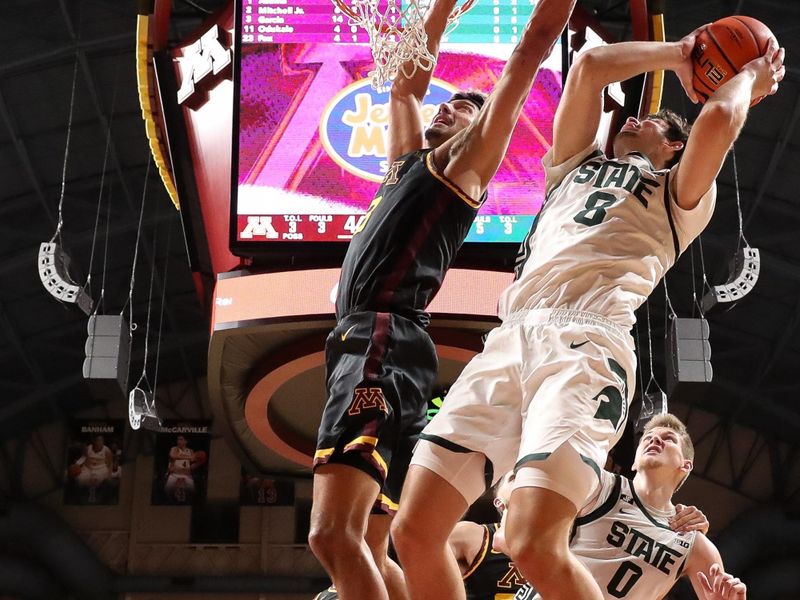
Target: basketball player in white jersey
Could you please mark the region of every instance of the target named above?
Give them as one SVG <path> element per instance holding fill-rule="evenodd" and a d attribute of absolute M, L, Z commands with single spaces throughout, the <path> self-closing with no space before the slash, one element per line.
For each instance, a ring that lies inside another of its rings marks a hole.
<path fill-rule="evenodd" d="M 633 480 L 603 471 L 600 488 L 588 504 L 581 509 L 570 542 L 570 547 L 578 559 L 599 583 L 605 600 L 658 600 L 666 595 L 680 577 L 687 576 L 700 600 L 746 600 L 746 586 L 736 577 L 724 572 L 718 550 L 701 531 L 675 531 L 669 528 L 677 508 L 669 499 L 688 477 L 693 465 L 694 447 L 684 424 L 671 414 L 657 416 L 650 420 L 638 445 L 633 467 L 636 472 Z M 504 526 L 495 536 L 495 549 L 505 551 Z M 542 599 L 531 588 L 515 597 L 519 600 Z M 701 529 L 708 531 L 706 521 Z"/>
<path fill-rule="evenodd" d="M 670 114 L 628 120 L 614 141 L 614 159 L 603 155 L 596 141 L 602 109 L 602 91 L 608 84 L 654 70 L 674 70 L 692 100 L 697 98 L 691 87 L 691 53 L 697 31 L 676 42 L 626 42 L 590 49 L 578 58 L 570 71 L 555 118 L 553 146 L 544 158 L 547 200 L 524 246 L 515 281 L 500 298 L 502 325 L 489 334 L 483 351 L 470 362 L 450 391 L 445 405 L 420 436 L 395 521 L 395 539 L 407 577 L 419 568 L 439 575 L 437 591 L 413 598 L 464 598 L 456 582 L 440 575 L 455 567 L 447 548 L 447 537 L 462 513 L 499 475 L 515 467 L 517 473 L 508 523 L 509 551 L 520 571 L 547 600 L 600 600 L 604 597 L 596 582 L 569 549 L 568 538 L 575 516 L 597 488 L 608 452 L 621 435 L 634 386 L 635 354 L 629 331 L 634 322 L 634 310 L 643 303 L 665 273 L 710 220 L 716 198 L 715 180 L 726 154 L 746 119 L 751 98 L 774 93 L 783 77 L 783 51 L 770 46 L 765 56 L 751 62 L 707 100 L 688 138 L 681 134 L 681 122 Z M 436 512 L 428 510 L 431 497 L 436 498 Z"/>
<path fill-rule="evenodd" d="M 196 467 L 194 460 L 194 451 L 188 447 L 186 438 L 182 435 L 178 435 L 176 439 L 176 445 L 171 448 L 169 454 L 168 476 L 165 486 L 165 491 L 168 497 L 177 502 L 186 502 L 194 492 L 195 486 L 192 469 Z"/>
<path fill-rule="evenodd" d="M 83 455 L 75 464 L 81 465 L 81 470 L 76 479 L 79 485 L 83 487 L 98 487 L 111 477 L 112 473 L 113 458 L 113 454 L 109 448 L 105 444 L 104 436 L 100 435 L 96 435 L 92 440 L 92 442 L 85 447 Z"/>

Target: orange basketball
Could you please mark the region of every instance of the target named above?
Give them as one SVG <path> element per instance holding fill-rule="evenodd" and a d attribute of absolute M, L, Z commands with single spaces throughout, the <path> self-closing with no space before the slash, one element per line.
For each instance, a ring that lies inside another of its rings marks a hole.
<path fill-rule="evenodd" d="M 207 453 L 204 451 L 198 451 L 194 453 L 194 462 L 200 465 L 205 464 L 207 460 Z"/>
<path fill-rule="evenodd" d="M 77 478 L 80 474 L 82 469 L 81 465 L 75 464 L 73 464 L 68 467 L 67 472 L 68 470 L 68 475 L 72 478 Z"/>
<path fill-rule="evenodd" d="M 770 40 L 776 38 L 768 27 L 756 19 L 738 15 L 721 19 L 709 25 L 697 36 L 692 54 L 694 66 L 693 75 L 693 86 L 700 99 L 701 103 L 705 102 L 716 89 L 740 71 L 745 64 L 765 54 Z M 762 98 L 757 98 L 750 105 L 756 104 Z"/>

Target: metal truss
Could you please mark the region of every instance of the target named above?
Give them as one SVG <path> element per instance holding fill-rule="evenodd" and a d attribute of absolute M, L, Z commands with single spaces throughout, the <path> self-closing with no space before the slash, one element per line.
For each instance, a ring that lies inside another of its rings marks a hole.
<path fill-rule="evenodd" d="M 780 442 L 768 434 L 736 424 L 733 418 L 716 415 L 689 406 L 683 418 L 690 430 L 700 427 L 704 429 L 703 434 L 693 436 L 696 454 L 692 476 L 701 478 L 732 491 L 758 503 L 775 502 L 783 505 L 800 504 L 800 445 Z M 769 468 L 769 477 L 764 477 L 763 470 Z M 709 427 L 710 417 L 715 419 Z"/>

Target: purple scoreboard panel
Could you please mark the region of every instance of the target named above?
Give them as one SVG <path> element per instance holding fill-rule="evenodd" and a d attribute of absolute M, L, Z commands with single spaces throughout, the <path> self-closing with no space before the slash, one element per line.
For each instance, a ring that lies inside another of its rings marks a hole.
<path fill-rule="evenodd" d="M 231 248 L 241 256 L 274 251 L 296 244 L 343 249 L 357 228 L 386 170 L 388 91 L 371 89 L 369 73 L 373 66 L 366 32 L 350 24 L 347 16 L 329 0 L 239 0 L 236 17 L 237 28 L 236 111 L 233 146 Z M 540 161 L 552 142 L 552 119 L 562 91 L 562 49 L 559 41 L 538 74 L 504 160 L 490 186 L 488 198 L 467 237 L 468 247 L 490 248 L 484 244 L 516 246 L 523 239 L 544 201 L 544 175 Z M 427 121 L 455 90 L 476 89 L 489 92 L 496 83 L 536 3 L 535 0 L 479 0 L 444 39 L 423 109 Z"/>

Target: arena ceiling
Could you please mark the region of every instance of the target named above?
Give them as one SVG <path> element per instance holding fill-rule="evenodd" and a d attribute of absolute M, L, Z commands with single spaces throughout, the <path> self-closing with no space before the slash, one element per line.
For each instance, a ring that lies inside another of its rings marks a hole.
<path fill-rule="evenodd" d="M 126 304 L 136 245 L 140 208 L 145 201 L 133 301 L 138 343 L 131 378 L 135 381 L 141 371 L 141 343 L 149 301 L 152 297 L 151 332 L 157 327 L 162 294 L 165 301 L 158 381 L 196 380 L 205 373 L 209 310 L 199 302 L 190 273 L 178 216 L 154 172 L 148 173 L 149 154 L 138 104 L 134 55 L 135 3 L 115 0 L 3 0 L 0 11 L 6 41 L 0 60 L 0 395 L 0 438 L 25 434 L 46 421 L 66 418 L 101 401 L 84 384 L 81 373 L 86 335 L 86 315 L 61 305 L 45 292 L 37 274 L 38 245 L 51 239 L 56 228 L 73 79 L 76 83 L 64 190 L 63 245 L 73 259 L 72 276 L 83 283 L 91 267 L 93 296 L 98 299 L 104 286 L 103 313 L 118 314 Z M 795 2 L 762 0 L 666 2 L 666 37 L 675 39 L 699 25 L 736 12 L 747 14 L 767 22 L 787 50 L 787 76 L 778 94 L 753 109 L 735 150 L 744 235 L 761 253 L 761 273 L 755 290 L 731 310 L 709 313 L 715 383 L 684 398 L 730 422 L 737 422 L 794 445 L 800 426 L 800 211 L 794 187 L 800 161 L 800 69 L 792 63 L 800 54 L 800 5 Z M 668 279 L 670 298 L 678 316 L 696 316 L 706 279 L 712 284 L 722 283 L 739 242 L 735 176 L 730 159 L 719 178 L 719 204 L 709 229 L 683 258 Z M 210 13 L 225 4 L 220 0 L 174 0 L 171 38 L 174 42 L 191 32 Z M 628 2 L 578 0 L 612 32 L 622 38 L 630 36 Z M 650 304 L 656 376 L 663 383 L 664 292 L 658 289 Z M 698 111 L 682 97 L 675 77 L 668 75 L 664 104 L 692 116 Z M 151 265 L 157 268 L 150 293 Z"/>

